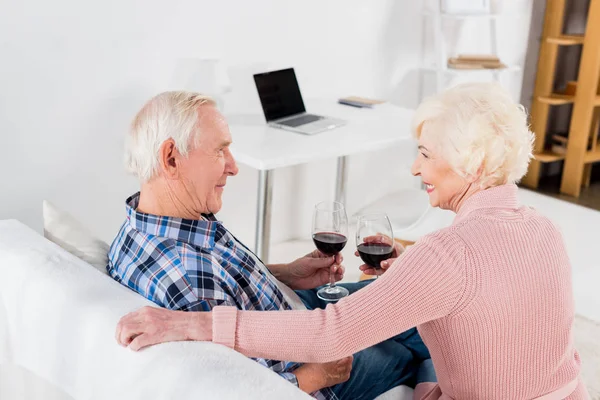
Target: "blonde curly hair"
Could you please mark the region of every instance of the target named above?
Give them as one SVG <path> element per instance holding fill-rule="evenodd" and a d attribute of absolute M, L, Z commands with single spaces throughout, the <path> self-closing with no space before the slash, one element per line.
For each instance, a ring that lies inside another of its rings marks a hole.
<path fill-rule="evenodd" d="M 464 177 L 479 175 L 478 185 L 484 188 L 510 183 L 517 183 L 525 174 L 532 156 L 534 136 L 529 128 L 526 111 L 523 106 L 514 102 L 506 90 L 496 83 L 468 83 L 455 86 L 441 93 L 425 99 L 418 107 L 413 118 L 412 129 L 418 140 L 423 129 L 427 129 L 428 133 L 437 143 L 440 154 L 458 174 Z"/>

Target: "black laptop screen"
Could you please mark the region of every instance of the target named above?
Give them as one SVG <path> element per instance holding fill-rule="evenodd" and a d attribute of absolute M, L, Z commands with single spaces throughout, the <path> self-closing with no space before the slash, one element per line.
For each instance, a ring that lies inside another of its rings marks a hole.
<path fill-rule="evenodd" d="M 305 109 L 295 73 L 292 68 L 282 70 L 263 73 L 254 75 L 254 79 L 265 116 L 266 120 L 270 121 L 300 113 L 305 112 Z"/>

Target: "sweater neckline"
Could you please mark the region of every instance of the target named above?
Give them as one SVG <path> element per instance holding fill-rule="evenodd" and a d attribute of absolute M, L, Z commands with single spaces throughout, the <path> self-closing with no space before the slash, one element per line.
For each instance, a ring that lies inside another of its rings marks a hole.
<path fill-rule="evenodd" d="M 520 206 L 517 197 L 518 187 L 514 184 L 506 184 L 489 188 L 481 191 L 468 198 L 459 210 L 454 220 L 453 225 L 465 219 L 470 214 L 475 211 L 483 209 L 499 208 L 502 209 L 511 209 L 515 210 Z"/>

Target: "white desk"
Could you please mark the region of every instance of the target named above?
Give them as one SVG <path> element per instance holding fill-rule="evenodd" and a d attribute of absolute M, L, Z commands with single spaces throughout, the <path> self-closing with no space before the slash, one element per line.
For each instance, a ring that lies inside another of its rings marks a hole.
<path fill-rule="evenodd" d="M 338 104 L 335 100 L 325 101 L 307 101 L 306 106 L 308 112 L 342 119 L 348 122 L 345 126 L 310 136 L 274 128 L 268 127 L 262 115 L 226 115 L 234 141 L 232 151 L 237 161 L 259 171 L 256 241 L 255 253 L 266 263 L 268 258 L 271 220 L 271 205 L 274 169 L 302 164 L 317 160 L 338 157 L 335 199 L 345 204 L 346 163 L 348 155 L 385 149 L 411 139 L 410 122 L 414 111 L 389 104 L 376 105 L 373 109 L 352 107 Z"/>

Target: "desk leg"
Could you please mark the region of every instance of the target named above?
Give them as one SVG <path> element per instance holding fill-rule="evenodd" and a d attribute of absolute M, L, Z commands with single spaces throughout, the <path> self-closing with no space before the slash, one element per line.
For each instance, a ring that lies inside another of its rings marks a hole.
<path fill-rule="evenodd" d="M 346 190 L 347 172 L 347 168 L 346 170 L 348 156 L 342 156 L 338 157 L 337 168 L 336 182 L 335 197 L 335 201 L 339 202 L 345 205 L 346 201 Z"/>
<path fill-rule="evenodd" d="M 258 191 L 257 214 L 256 224 L 255 251 L 259 258 L 266 264 L 268 259 L 270 238 L 271 218 L 272 189 L 273 189 L 273 170 L 259 170 Z"/>

